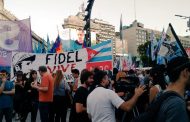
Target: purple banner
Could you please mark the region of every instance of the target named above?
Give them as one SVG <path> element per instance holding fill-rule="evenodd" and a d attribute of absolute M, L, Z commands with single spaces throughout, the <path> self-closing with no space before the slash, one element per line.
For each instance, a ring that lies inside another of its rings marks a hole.
<path fill-rule="evenodd" d="M 12 51 L 25 52 L 32 52 L 32 38 L 31 34 L 30 19 L 24 19 L 26 20 L 14 21 L 10 21 L 0 20 L 0 66 L 11 66 L 11 55 Z"/>

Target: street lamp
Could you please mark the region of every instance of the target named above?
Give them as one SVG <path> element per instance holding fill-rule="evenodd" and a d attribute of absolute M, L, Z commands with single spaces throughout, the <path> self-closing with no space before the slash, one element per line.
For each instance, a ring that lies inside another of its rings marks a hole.
<path fill-rule="evenodd" d="M 189 16 L 178 15 L 174 15 L 183 19 L 188 19 L 187 24 L 188 30 L 187 28 L 186 32 L 189 31 L 190 31 L 190 16 L 188 17 Z"/>

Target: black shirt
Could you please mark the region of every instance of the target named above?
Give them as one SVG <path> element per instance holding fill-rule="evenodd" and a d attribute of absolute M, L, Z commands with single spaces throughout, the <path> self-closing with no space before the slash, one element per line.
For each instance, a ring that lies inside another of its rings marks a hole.
<path fill-rule="evenodd" d="M 77 113 L 76 112 L 76 103 L 84 104 L 82 105 L 85 107 L 86 107 L 87 97 L 89 93 L 87 88 L 85 88 L 81 86 L 81 87 L 78 88 L 75 94 L 72 107 L 71 109 L 70 120 L 68 121 L 73 122 L 90 122 L 90 120 L 89 120 L 87 112 Z"/>
<path fill-rule="evenodd" d="M 25 84 L 24 88 L 26 95 L 25 94 L 26 99 L 30 99 L 32 101 L 38 101 L 39 97 L 39 95 L 38 90 L 31 87 L 32 80 L 31 82 L 31 80 L 27 80 Z"/>

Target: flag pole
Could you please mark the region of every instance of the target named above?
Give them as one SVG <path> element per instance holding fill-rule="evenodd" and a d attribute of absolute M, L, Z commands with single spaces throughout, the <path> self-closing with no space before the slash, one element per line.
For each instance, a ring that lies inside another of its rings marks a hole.
<path fill-rule="evenodd" d="M 59 36 L 59 29 L 57 24 L 57 30 Z"/>
<path fill-rule="evenodd" d="M 120 24 L 120 39 L 122 42 L 122 50 L 123 60 L 124 62 L 124 47 L 123 36 L 123 32 L 122 19 L 122 15 L 121 13 Z M 123 70 L 123 65 L 122 68 Z M 123 62 L 122 61 L 122 63 L 123 63 Z"/>

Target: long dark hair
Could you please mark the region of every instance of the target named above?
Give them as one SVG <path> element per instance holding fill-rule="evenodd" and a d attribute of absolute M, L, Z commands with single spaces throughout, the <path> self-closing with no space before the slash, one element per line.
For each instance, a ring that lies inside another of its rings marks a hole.
<path fill-rule="evenodd" d="M 29 82 L 33 82 L 34 80 L 35 79 L 31 76 L 34 74 L 37 74 L 37 71 L 33 70 L 30 72 L 29 81 Z"/>
<path fill-rule="evenodd" d="M 154 84 L 152 85 L 156 85 L 156 84 L 160 85 L 160 86 L 163 90 L 166 89 L 167 82 L 166 84 L 165 79 L 165 75 L 166 69 L 164 65 L 157 65 L 150 70 L 150 75 L 153 79 L 152 83 Z"/>

